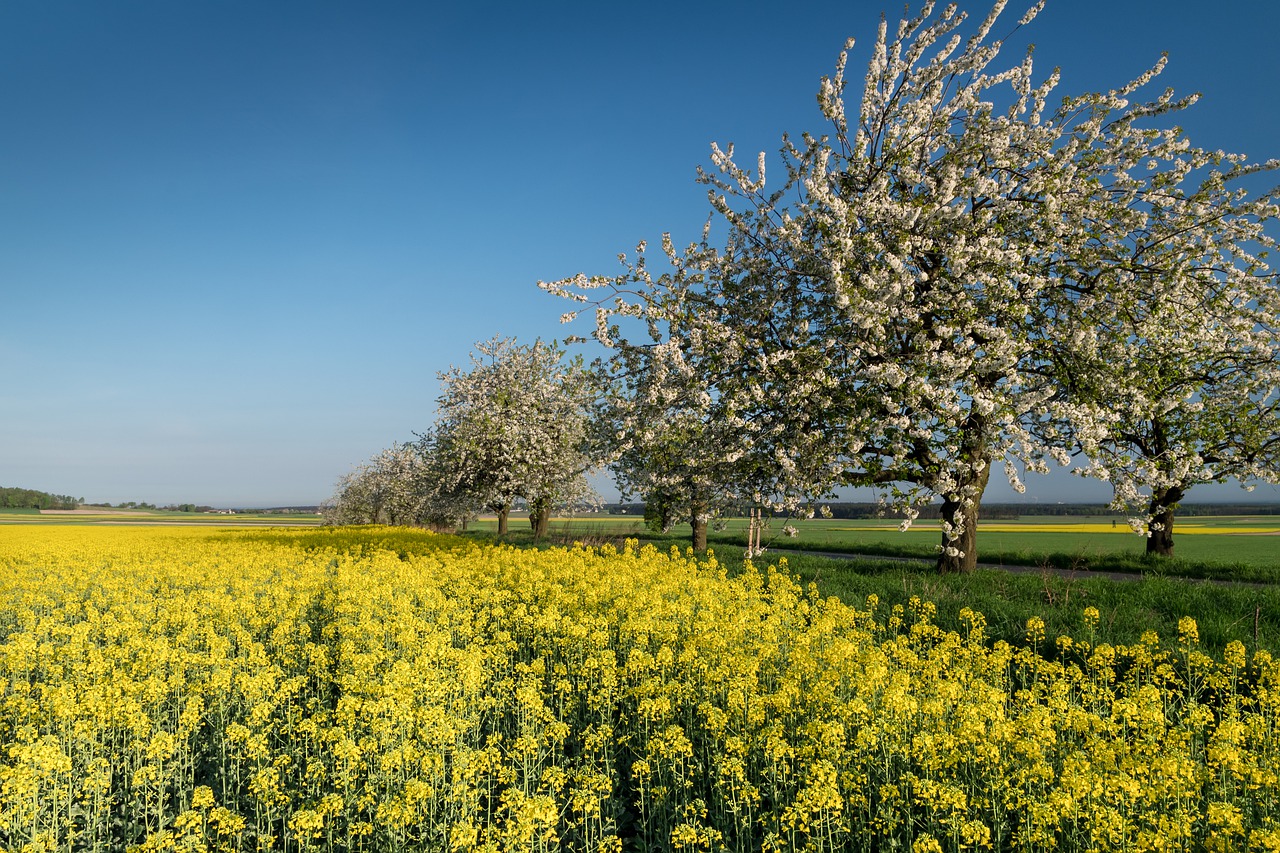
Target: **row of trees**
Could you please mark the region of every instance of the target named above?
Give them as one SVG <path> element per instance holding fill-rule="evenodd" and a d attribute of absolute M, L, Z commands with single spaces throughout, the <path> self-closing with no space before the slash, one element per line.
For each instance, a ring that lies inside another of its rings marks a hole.
<path fill-rule="evenodd" d="M 1174 510 L 1195 484 L 1237 479 L 1247 484 L 1280 477 L 1280 292 L 1265 259 L 1276 243 L 1265 229 L 1280 213 L 1275 189 L 1255 196 L 1240 187 L 1280 165 L 1194 147 L 1168 119 L 1196 101 L 1167 90 L 1147 100 L 1132 100 L 1160 74 L 1165 60 L 1118 90 L 1065 97 L 1051 107 L 1059 74 L 1033 80 L 1031 51 L 1008 68 L 995 67 L 1004 42 L 991 36 L 1006 4 L 999 1 L 976 28 L 952 5 L 937 13 L 932 2 L 891 30 L 883 20 L 855 109 L 846 105 L 846 51 L 817 95 L 828 133 L 783 139 L 781 186 L 766 185 L 764 154 L 751 169 L 713 145 L 711 170 L 699 171 L 712 211 L 700 240 L 680 249 L 666 234 L 656 272 L 643 242 L 615 276 L 576 276 L 540 286 L 579 304 L 563 320 L 594 309 L 594 340 L 607 351 L 588 371 L 553 346 L 495 341 L 481 348 L 469 371 L 444 374 L 439 423 L 416 442 L 389 450 L 342 488 L 368 494 L 365 517 L 450 522 L 482 507 L 505 515 L 518 499 L 544 519 L 547 506 L 581 498 L 581 475 L 593 462 L 610 465 L 624 494 L 641 497 L 656 525 L 690 519 L 696 547 L 704 549 L 707 523 L 722 507 L 752 505 L 807 515 L 844 487 L 873 486 L 909 525 L 925 506 L 940 505 L 940 570 L 966 570 L 977 562 L 977 517 L 994 468 L 1021 492 L 1025 475 L 1076 461 L 1078 473 L 1108 481 L 1155 554 L 1171 554 Z M 372 471 L 412 467 L 419 486 L 398 504 Z M 1038 5 L 1014 29 L 1034 20 Z"/>
<path fill-rule="evenodd" d="M 395 444 L 340 480 L 336 495 L 321 508 L 326 518 L 335 523 L 420 523 L 443 529 L 461 526 L 482 510 L 497 514 L 499 534 L 507 533 L 510 512 L 518 506 L 528 509 L 535 537 L 545 537 L 553 511 L 599 504 L 586 475 L 598 463 L 590 430 L 593 384 L 581 358 L 568 359 L 562 347 L 540 341 L 520 346 L 512 339 L 497 338 L 478 345 L 468 370 L 454 367 L 438 376 L 442 387 L 435 424 L 413 441 Z"/>
<path fill-rule="evenodd" d="M 1005 4 L 1000 1 L 965 39 L 963 12 L 930 4 L 891 30 L 883 20 L 857 106 L 846 105 L 845 53 L 817 96 L 829 133 L 783 140 L 781 186 L 766 185 L 763 153 L 752 170 L 714 145 L 711 170 L 700 172 L 713 211 L 701 240 L 681 249 L 664 236 L 660 275 L 651 270 L 644 242 L 616 276 L 577 276 L 541 286 L 595 310 L 594 339 L 608 348 L 606 404 L 619 443 L 614 454 L 648 498 L 701 519 L 726 498 L 800 512 L 843 486 L 876 486 L 908 517 L 933 500 L 942 502 L 941 570 L 973 568 L 980 503 L 995 467 L 1021 492 L 1024 475 L 1078 459 L 1081 473 L 1108 481 L 1155 553 L 1171 554 L 1174 510 L 1194 485 L 1231 479 L 1275 481 L 1280 467 L 1280 353 L 1276 278 L 1264 261 L 1275 243 L 1265 226 L 1277 217 L 1276 191 L 1251 196 L 1241 184 L 1279 163 L 1251 164 L 1243 157 L 1194 147 L 1167 119 L 1196 101 L 1165 91 L 1148 100 L 1131 100 L 1162 71 L 1165 59 L 1121 89 L 1067 97 L 1051 107 L 1059 74 L 1033 81 L 1031 51 L 1010 67 L 995 68 L 1004 41 L 990 37 Z"/>

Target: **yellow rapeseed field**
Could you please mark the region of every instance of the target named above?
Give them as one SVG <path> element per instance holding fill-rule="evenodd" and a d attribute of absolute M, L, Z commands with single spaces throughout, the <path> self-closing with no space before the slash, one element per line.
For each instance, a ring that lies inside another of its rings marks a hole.
<path fill-rule="evenodd" d="M 1029 620 L 1025 647 L 987 641 L 982 615 L 965 611 L 966 635 L 939 630 L 928 601 L 884 612 L 873 599 L 856 608 L 800 588 L 782 566 L 728 573 L 718 562 L 651 548 L 520 550 L 395 529 L 280 531 L 11 526 L 0 529 L 0 846 L 21 851 L 674 850 L 1031 851 L 1280 850 L 1280 664 L 1235 642 L 1218 661 L 1199 651 L 1194 619 L 1183 619 L 1178 638 L 1147 637 L 1132 648 L 1097 642 L 1097 611 L 1085 609 L 1077 637 L 1045 637 L 1042 621 Z"/>

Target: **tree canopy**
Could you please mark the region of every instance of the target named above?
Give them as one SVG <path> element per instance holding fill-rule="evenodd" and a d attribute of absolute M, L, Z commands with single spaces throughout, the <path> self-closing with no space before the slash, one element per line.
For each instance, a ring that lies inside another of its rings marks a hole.
<path fill-rule="evenodd" d="M 73 509 L 84 503 L 83 498 L 52 494 L 42 491 L 17 487 L 0 487 L 0 507 L 11 508 L 56 509 Z"/>
<path fill-rule="evenodd" d="M 516 500 L 523 500 L 529 507 L 536 537 L 545 536 L 551 510 L 598 500 L 584 476 L 594 465 L 588 439 L 590 406 L 593 390 L 580 358 L 566 359 L 563 348 L 539 340 L 530 345 L 520 345 L 510 338 L 496 338 L 476 345 L 469 369 L 453 368 L 439 375 L 442 391 L 438 401 L 438 431 L 448 437 L 458 487 L 476 497 L 476 501 L 499 514 L 500 531 L 504 533 L 506 516 Z"/>
<path fill-rule="evenodd" d="M 521 346 L 510 338 L 496 338 L 477 344 L 468 369 L 454 367 L 437 375 L 441 383 L 437 420 L 414 441 L 395 444 L 339 480 L 336 493 L 321 510 L 331 523 L 425 524 L 442 529 L 463 525 L 483 509 L 498 513 L 499 533 L 507 533 L 508 514 L 518 502 L 528 507 L 536 539 L 546 535 L 551 512 L 600 502 L 585 475 L 595 464 L 590 435 L 592 384 L 580 358 L 567 359 L 560 346 L 539 341 Z"/>

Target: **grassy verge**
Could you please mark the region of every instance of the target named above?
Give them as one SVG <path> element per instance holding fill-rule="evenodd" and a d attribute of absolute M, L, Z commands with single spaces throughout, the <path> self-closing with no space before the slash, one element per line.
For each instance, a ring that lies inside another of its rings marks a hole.
<path fill-rule="evenodd" d="M 1280 579 L 1280 571 L 1275 567 L 1238 560 L 1209 561 L 1201 559 L 1153 557 L 1143 553 L 1102 553 L 1083 551 L 1049 551 L 1025 548 L 988 548 L 980 552 L 979 561 L 986 565 L 1032 566 L 1088 572 L 1111 572 L 1137 574 L 1146 576 L 1221 580 L 1257 583 L 1273 583 Z M 779 552 L 823 551 L 859 555 L 918 559 L 923 561 L 935 559 L 936 551 L 932 544 L 915 543 L 895 544 L 877 542 L 857 543 L 832 543 L 782 542 L 774 541 L 770 549 Z M 742 537 L 717 536 L 708 538 L 719 547 L 731 544 Z M 1272 540 L 1272 546 L 1280 551 L 1280 541 Z"/>
<path fill-rule="evenodd" d="M 1093 606 L 1100 612 L 1097 641 L 1128 645 L 1139 641 L 1145 631 L 1154 630 L 1166 643 L 1176 639 L 1178 619 L 1190 615 L 1198 621 L 1202 645 L 1218 654 L 1234 639 L 1251 649 L 1280 650 L 1280 587 L 1223 586 L 1164 576 L 1149 576 L 1137 582 L 1120 582 L 1084 575 L 1065 578 L 1055 574 L 1016 574 L 994 570 L 978 570 L 968 575 L 943 575 L 885 561 L 829 559 L 795 553 L 786 557 L 788 568 L 806 582 L 814 583 L 822 594 L 836 596 L 847 602 L 861 602 L 874 593 L 883 606 L 907 605 L 913 595 L 937 605 L 939 625 L 963 633 L 959 612 L 967 607 L 985 614 L 991 637 L 1019 645 L 1024 642 L 1026 621 L 1037 616 L 1044 620 L 1048 639 L 1063 635 L 1080 638 L 1085 630 L 1084 609 Z M 736 556 L 723 545 L 715 551 L 727 561 Z M 766 555 L 772 563 L 783 555 L 776 552 Z"/>

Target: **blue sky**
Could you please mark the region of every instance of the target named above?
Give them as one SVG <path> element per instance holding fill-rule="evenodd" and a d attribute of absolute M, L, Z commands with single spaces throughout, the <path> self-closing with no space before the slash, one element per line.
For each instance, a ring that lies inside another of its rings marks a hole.
<path fill-rule="evenodd" d="M 473 343 L 502 333 L 527 341 L 566 335 L 557 318 L 567 306 L 536 289 L 537 280 L 614 270 L 616 254 L 670 230 L 680 243 L 695 238 L 706 215 L 705 193 L 692 179 L 714 141 L 775 154 L 782 132 L 823 131 L 813 96 L 848 34 L 858 38 L 849 75 L 858 80 L 883 7 L 897 20 L 897 2 L 595 3 L 227 2 L 8 0 L 0 13 L 0 483 L 100 499 L 252 506 L 317 503 L 345 470 L 432 423 L 438 371 L 465 361 Z M 1061 94 L 1118 86 L 1168 52 L 1171 62 L 1160 83 L 1205 95 L 1181 120 L 1194 144 L 1266 158 L 1280 155 L 1280 4 L 1235 0 L 1212 3 L 1052 0 L 1025 36 L 1036 43 L 1037 77 L 1062 67 Z M 1056 476 L 1029 484 L 1038 500 L 1104 499 L 1106 488 Z M 1201 496 L 1246 497 L 1235 489 Z M 988 500 L 1009 496 L 994 485 Z M 1269 487 L 1254 497 L 1280 499 Z M 988 7 L 965 4 L 979 18 Z"/>

